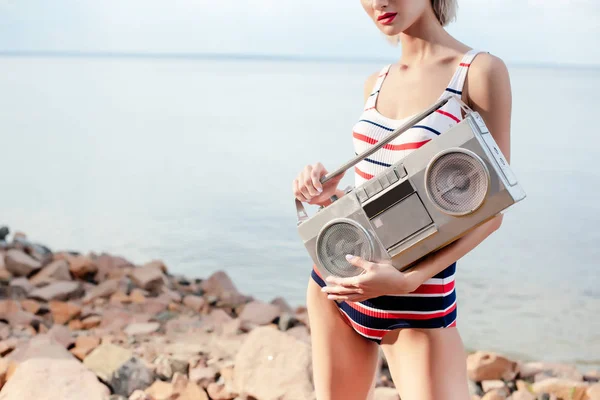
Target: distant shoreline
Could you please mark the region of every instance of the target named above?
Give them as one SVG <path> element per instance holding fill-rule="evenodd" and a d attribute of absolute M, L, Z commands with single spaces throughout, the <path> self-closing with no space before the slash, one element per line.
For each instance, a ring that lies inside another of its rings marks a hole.
<path fill-rule="evenodd" d="M 244 61 L 266 61 L 299 62 L 342 63 L 362 64 L 367 63 L 385 63 L 391 60 L 386 58 L 362 58 L 340 57 L 327 57 L 312 55 L 304 56 L 294 55 L 223 53 L 203 53 L 183 52 L 179 53 L 161 52 L 125 52 L 103 51 L 41 51 L 37 50 L 23 51 L 0 50 L 0 58 L 85 58 L 108 59 L 166 59 L 195 61 L 199 60 Z M 600 70 L 600 65 L 564 64 L 535 63 L 519 62 L 514 63 L 506 61 L 509 67 L 518 68 L 570 69 L 587 70 Z"/>

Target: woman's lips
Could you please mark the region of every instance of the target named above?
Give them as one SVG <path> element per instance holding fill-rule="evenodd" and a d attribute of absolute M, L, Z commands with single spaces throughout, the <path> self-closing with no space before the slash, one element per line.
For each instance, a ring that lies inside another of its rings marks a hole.
<path fill-rule="evenodd" d="M 381 15 L 377 18 L 378 23 L 379 22 L 385 25 L 391 24 L 395 18 L 397 14 L 398 13 L 386 13 Z"/>

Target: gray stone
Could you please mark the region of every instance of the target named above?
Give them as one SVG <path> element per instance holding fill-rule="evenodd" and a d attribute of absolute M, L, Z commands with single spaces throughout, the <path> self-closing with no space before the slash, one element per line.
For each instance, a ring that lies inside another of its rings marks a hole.
<path fill-rule="evenodd" d="M 41 268 L 42 264 L 22 251 L 15 249 L 11 249 L 6 253 L 5 260 L 5 265 L 7 270 L 16 276 L 27 276 Z"/>
<path fill-rule="evenodd" d="M 32 291 L 29 295 L 30 298 L 43 301 L 58 300 L 65 301 L 81 297 L 84 292 L 83 287 L 79 282 L 69 281 L 58 281 Z"/>

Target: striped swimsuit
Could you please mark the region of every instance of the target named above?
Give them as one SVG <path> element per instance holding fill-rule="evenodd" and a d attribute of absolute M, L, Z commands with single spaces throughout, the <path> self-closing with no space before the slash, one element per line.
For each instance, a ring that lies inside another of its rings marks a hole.
<path fill-rule="evenodd" d="M 359 302 L 335 302 L 346 322 L 360 335 L 379 344 L 386 332 L 400 328 L 440 328 L 456 326 L 457 308 L 456 303 L 455 280 L 456 263 L 455 262 L 408 294 L 383 296 Z M 462 118 L 461 109 L 457 102 L 450 101 L 437 111 L 421 121 L 367 158 L 359 162 L 355 167 L 355 187 L 361 185 L 397 161 L 458 123 Z M 353 138 L 356 154 L 362 153 L 412 117 L 398 120 L 388 118 L 377 112 L 376 103 L 380 89 L 391 65 L 383 68 L 367 101 L 363 113 L 353 129 Z M 470 63 L 480 51 L 470 50 L 464 56 L 449 84 L 440 98 L 450 95 L 461 95 L 464 83 Z M 326 285 L 314 264 L 311 276 L 321 287 Z"/>

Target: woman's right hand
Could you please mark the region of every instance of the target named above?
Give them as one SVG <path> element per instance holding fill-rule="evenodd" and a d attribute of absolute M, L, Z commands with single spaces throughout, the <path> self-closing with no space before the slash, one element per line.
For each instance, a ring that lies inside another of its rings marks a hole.
<path fill-rule="evenodd" d="M 319 162 L 312 165 L 307 165 L 301 172 L 293 182 L 293 191 L 296 199 L 306 203 L 320 205 L 329 201 L 330 197 L 336 192 L 338 185 L 346 172 L 341 173 L 324 184 L 319 183 L 321 178 L 328 173 L 324 166 Z"/>

